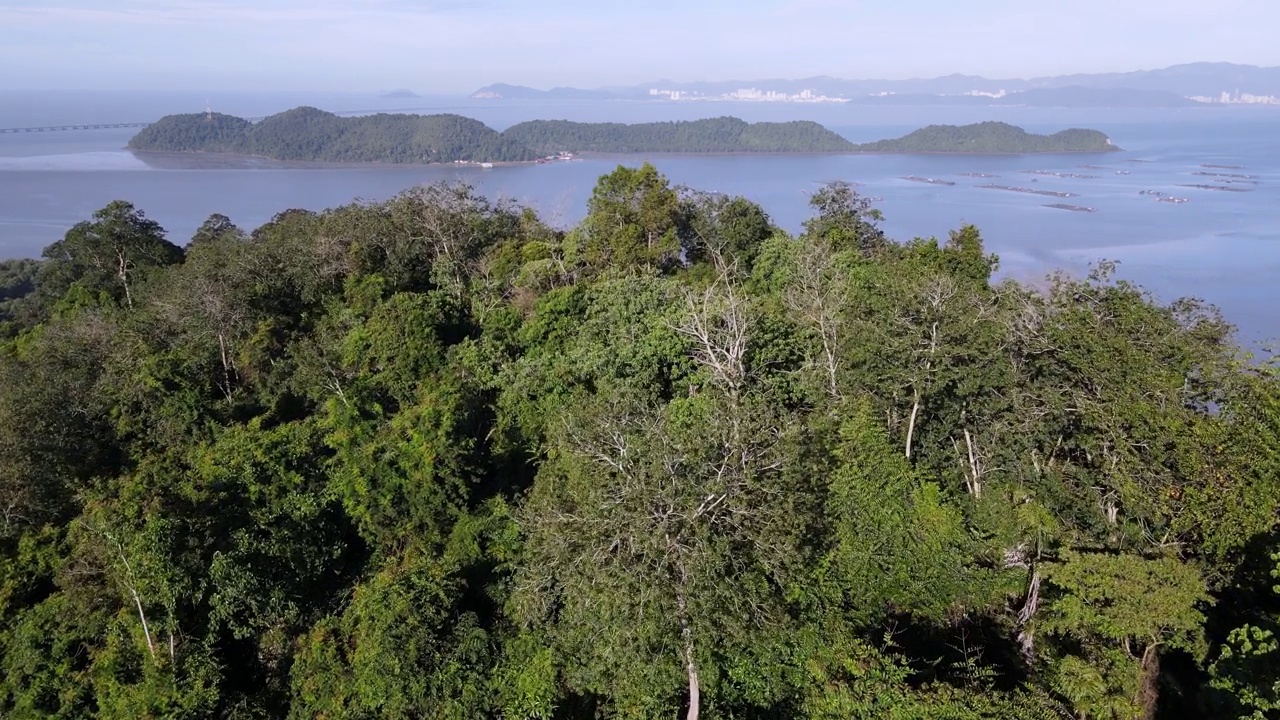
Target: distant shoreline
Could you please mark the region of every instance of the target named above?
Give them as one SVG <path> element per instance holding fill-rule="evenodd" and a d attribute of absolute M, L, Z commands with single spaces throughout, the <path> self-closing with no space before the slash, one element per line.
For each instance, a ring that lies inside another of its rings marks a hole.
<path fill-rule="evenodd" d="M 386 161 L 330 161 L 288 160 L 262 155 L 240 153 L 196 150 L 178 151 L 160 151 L 142 150 L 126 147 L 124 150 L 138 157 L 161 159 L 166 158 L 213 158 L 266 161 L 281 169 L 331 169 L 376 168 L 427 168 L 450 167 L 480 170 L 501 167 L 547 164 L 535 160 L 527 161 L 488 162 L 489 167 L 483 167 L 478 163 L 435 162 L 423 163 L 392 162 Z M 222 169 L 220 168 L 193 168 L 197 169 Z"/>
<path fill-rule="evenodd" d="M 1045 150 L 1043 151 L 1009 152 L 981 151 L 970 152 L 962 151 L 852 151 L 845 154 L 856 155 L 941 156 L 982 157 L 1007 157 L 1057 155 L 1112 155 L 1117 151 L 1111 150 Z"/>
<path fill-rule="evenodd" d="M 478 163 L 437 162 L 411 163 L 380 161 L 328 161 L 286 160 L 263 155 L 196 150 L 184 151 L 157 151 L 141 150 L 125 147 L 126 151 L 145 162 L 144 158 L 157 159 L 193 159 L 263 161 L 272 165 L 261 169 L 346 169 L 369 168 L 437 168 L 450 167 L 462 170 L 483 170 L 500 168 L 558 164 L 571 161 L 560 160 L 541 162 L 536 160 L 524 161 L 490 162 L 487 168 Z M 1106 151 L 1078 150 L 1074 151 L 997 152 L 922 151 L 916 152 L 868 151 L 657 151 L 604 152 L 594 151 L 574 153 L 576 159 L 603 159 L 614 157 L 752 157 L 912 156 L 995 157 L 1066 155 L 1096 155 L 1113 154 Z M 183 167 L 192 170 L 247 169 L 242 166 Z"/>

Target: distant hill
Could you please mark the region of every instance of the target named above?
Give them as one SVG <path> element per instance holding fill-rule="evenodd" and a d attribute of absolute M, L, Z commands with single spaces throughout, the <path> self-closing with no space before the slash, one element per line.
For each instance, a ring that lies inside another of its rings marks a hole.
<path fill-rule="evenodd" d="M 407 89 L 396 89 L 381 93 L 378 97 L 389 99 L 416 99 L 421 97 L 421 96 Z"/>
<path fill-rule="evenodd" d="M 686 82 L 662 80 L 631 86 L 617 86 L 593 90 L 558 88 L 548 91 L 508 85 L 490 85 L 471 96 L 511 99 L 546 98 L 649 98 L 651 89 L 678 91 L 690 97 L 715 98 L 747 88 L 795 95 L 806 90 L 829 97 L 890 104 L 1006 104 L 1004 100 L 971 93 L 1010 94 L 1048 88 L 1082 88 L 1117 91 L 1100 106 L 1098 98 L 1089 100 L 1092 105 L 1078 104 L 1074 106 L 1157 107 L 1150 93 L 1165 93 L 1184 98 L 1195 96 L 1217 98 L 1223 93 L 1280 97 L 1280 67 L 1261 67 L 1228 63 L 1191 63 L 1153 70 L 1024 78 L 992 79 L 978 76 L 955 74 L 933 78 L 916 78 L 901 80 L 867 79 L 845 79 L 823 76 L 795 79 L 768 79 Z M 1024 104 L 1044 102 L 1031 95 Z M 896 95 L 908 98 L 891 99 Z"/>
<path fill-rule="evenodd" d="M 227 115 L 188 114 L 167 116 L 143 129 L 129 142 L 129 148 L 141 151 L 239 153 L 290 161 L 419 163 L 451 162 L 458 160 L 481 162 L 533 161 L 536 153 L 475 120 L 452 114 L 427 115 L 383 114 L 345 118 L 311 107 L 300 107 L 265 118 L 257 124 Z"/>
<path fill-rule="evenodd" d="M 806 121 L 750 124 L 737 118 L 722 117 L 706 120 L 633 124 L 605 123 L 581 123 L 558 120 L 539 120 L 520 123 L 504 131 L 506 137 L 542 153 L 565 151 L 623 153 L 648 152 L 749 152 L 772 153 L 847 152 L 855 148 L 851 142 L 817 123 Z"/>
<path fill-rule="evenodd" d="M 1104 134 L 1097 130 L 1069 129 L 1048 136 L 1028 133 L 1021 128 L 1001 122 L 985 122 L 963 126 L 932 125 L 898 138 L 857 145 L 854 149 L 859 152 L 888 153 L 1021 154 L 1083 152 L 1107 152 L 1119 150 Z"/>
<path fill-rule="evenodd" d="M 1280 95 L 1280 67 L 1262 67 L 1229 63 L 1200 62 L 1173 66 L 1161 69 L 1118 73 L 1084 74 L 1037 78 L 1026 81 L 1030 87 L 1055 87 L 1076 86 L 1109 89 L 1124 88 L 1168 92 L 1183 96 L 1216 96 L 1223 92 L 1233 93 L 1238 92 L 1260 95 Z"/>

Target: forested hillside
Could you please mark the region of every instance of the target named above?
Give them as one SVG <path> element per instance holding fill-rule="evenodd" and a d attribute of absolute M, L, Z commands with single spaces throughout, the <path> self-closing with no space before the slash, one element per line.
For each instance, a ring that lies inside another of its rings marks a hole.
<path fill-rule="evenodd" d="M 1076 152 L 1110 152 L 1119 150 L 1104 133 L 1096 130 L 1070 129 L 1047 135 L 1032 134 L 1018 127 L 1001 122 L 989 121 L 965 126 L 931 125 L 902 137 L 857 145 L 856 150 L 863 152 L 902 153 L 955 153 L 1022 154 Z"/>
<path fill-rule="evenodd" d="M 562 151 L 620 153 L 662 152 L 698 153 L 707 152 L 846 152 L 853 149 L 853 144 L 841 136 L 815 122 L 807 121 L 748 123 L 732 116 L 711 119 L 630 124 L 612 123 L 584 123 L 561 120 L 537 120 L 520 123 L 504 131 L 504 136 L 544 154 Z"/>
<path fill-rule="evenodd" d="M 878 227 L 881 215 L 845 184 L 813 194 L 813 216 L 795 237 L 774 227 L 763 209 L 745 199 L 676 190 L 649 165 L 601 177 L 582 223 L 566 232 L 545 225 L 532 210 L 485 200 L 466 187 L 439 185 L 319 213 L 288 209 L 250 233 L 214 215 L 185 248 L 129 203 L 114 201 L 45 250 L 30 286 L 19 279 L 0 347 L 0 718 L 790 718 L 1000 719 L 1268 718 L 1280 709 L 1280 534 L 1280 387 L 1272 364 L 1244 358 L 1214 309 L 1187 299 L 1163 306 L 1101 266 L 1088 278 L 1057 275 L 1033 285 L 991 279 L 998 262 L 969 225 L 941 240 L 892 241 Z"/>
<path fill-rule="evenodd" d="M 481 162 L 531 161 L 536 157 L 529 149 L 508 140 L 479 121 L 452 114 L 423 115 L 383 114 L 346 118 L 314 108 L 300 107 L 251 123 L 240 118 L 218 114 L 170 115 L 143 129 L 130 142 L 130 148 L 141 151 L 239 153 L 290 161 L 417 163 L 451 162 L 458 160 Z"/>

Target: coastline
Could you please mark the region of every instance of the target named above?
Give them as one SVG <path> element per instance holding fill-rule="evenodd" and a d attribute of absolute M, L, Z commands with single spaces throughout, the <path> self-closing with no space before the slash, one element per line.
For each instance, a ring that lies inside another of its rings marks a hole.
<path fill-rule="evenodd" d="M 1102 155 L 1123 152 L 1122 148 L 1114 146 L 1110 149 L 1092 150 L 1060 150 L 1013 152 L 976 151 L 874 151 L 870 150 L 862 151 L 854 151 L 849 154 L 867 155 L 962 156 L 1012 157 L 1021 156 L 1065 155 Z"/>
<path fill-rule="evenodd" d="M 481 170 L 491 168 L 483 167 L 478 163 L 434 162 L 424 163 L 408 163 L 381 161 L 349 161 L 287 160 L 263 155 L 240 153 L 193 150 L 183 151 L 165 151 L 143 150 L 125 146 L 125 150 L 144 162 L 148 159 L 154 160 L 199 158 L 214 161 L 220 160 L 233 161 L 254 161 L 260 163 L 269 163 L 271 167 L 282 169 L 335 169 L 376 168 L 451 167 Z M 488 162 L 492 168 L 541 164 L 536 160 L 528 161 Z M 246 165 L 227 166 L 230 168 L 242 168 Z M 212 168 L 193 168 L 195 169 L 220 169 Z"/>
<path fill-rule="evenodd" d="M 415 167 L 426 168 L 450 167 L 479 170 L 547 164 L 564 161 L 541 162 L 537 160 L 487 162 L 487 167 L 475 162 L 426 162 L 287 160 L 264 155 L 193 150 L 189 151 L 161 151 L 137 149 L 125 146 L 125 150 L 144 162 L 148 160 L 158 161 L 196 158 L 210 160 L 211 167 L 186 169 L 225 169 L 244 168 L 249 163 L 263 168 L 296 169 L 411 168 Z M 576 158 L 584 159 L 589 158 L 666 156 L 675 157 L 748 157 L 771 156 L 795 157 L 866 156 L 937 156 L 1004 157 L 1061 155 L 1098 155 L 1119 152 L 1119 150 L 1074 150 L 1018 152 L 914 151 L 752 151 L 748 150 L 728 151 L 588 151 L 573 153 Z M 220 167 L 215 165 L 220 161 L 228 163 Z"/>

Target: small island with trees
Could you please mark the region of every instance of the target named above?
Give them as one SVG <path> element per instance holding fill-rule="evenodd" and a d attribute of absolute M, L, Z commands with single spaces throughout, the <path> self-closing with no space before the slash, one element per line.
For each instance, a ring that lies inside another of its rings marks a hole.
<path fill-rule="evenodd" d="M 964 126 L 944 125 L 930 125 L 902 137 L 857 145 L 855 151 L 875 153 L 1020 154 L 1076 153 L 1112 152 L 1120 150 L 1105 134 L 1097 130 L 1072 128 L 1049 135 L 1033 134 L 1008 123 L 988 121 Z"/>
<path fill-rule="evenodd" d="M 632 124 L 537 120 L 520 123 L 501 133 L 476 120 L 453 114 L 379 114 L 347 118 L 311 107 L 298 107 L 255 122 L 226 114 L 208 113 L 169 115 L 143 129 L 129 143 L 130 149 L 142 152 L 188 152 L 248 155 L 282 161 L 311 162 L 424 164 L 443 163 L 530 163 L 560 153 L 884 153 L 1009 153 L 1096 152 L 1117 150 L 1104 133 L 1094 130 L 1069 129 L 1049 136 L 1033 135 L 1006 123 L 988 122 L 960 127 L 932 125 L 901 138 L 858 145 L 814 121 L 749 123 L 734 117 Z"/>
<path fill-rule="evenodd" d="M 584 123 L 561 120 L 537 120 L 517 124 L 504 132 L 503 136 L 542 153 L 565 152 L 632 153 L 840 153 L 854 151 L 855 145 L 847 139 L 815 122 L 805 121 L 748 123 L 733 116 L 691 121 L 659 122 L 635 124 L 609 123 Z"/>

